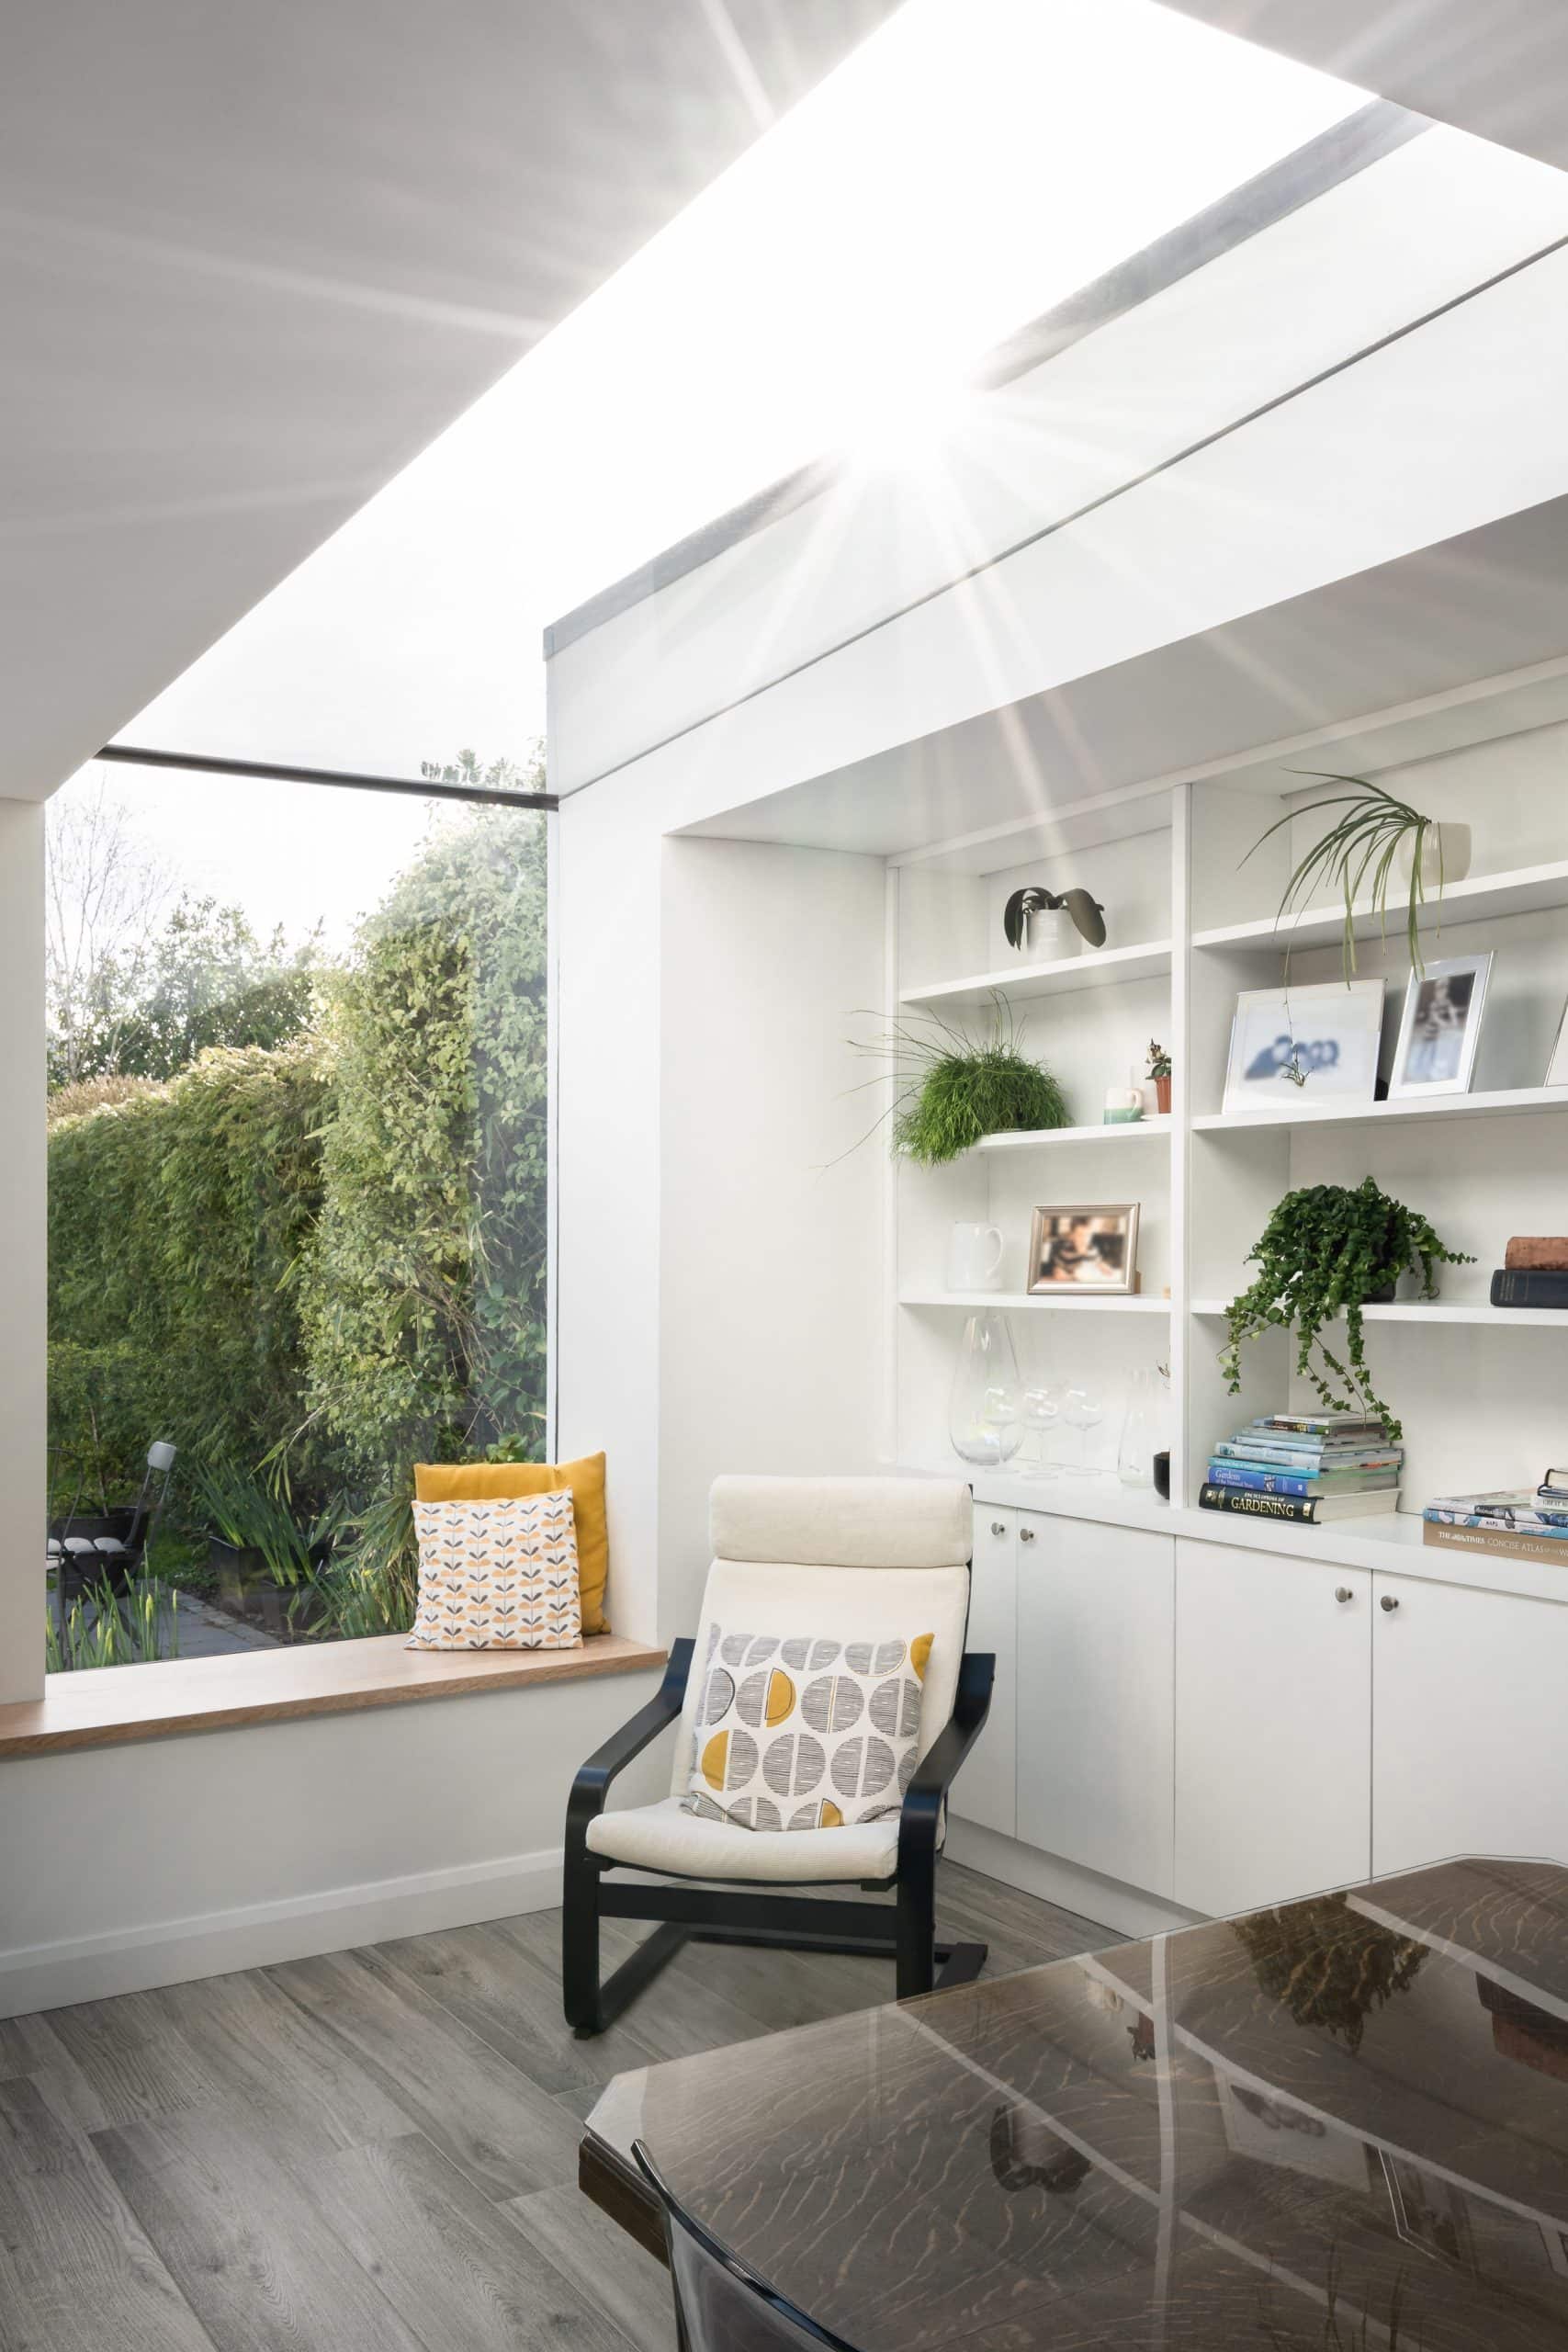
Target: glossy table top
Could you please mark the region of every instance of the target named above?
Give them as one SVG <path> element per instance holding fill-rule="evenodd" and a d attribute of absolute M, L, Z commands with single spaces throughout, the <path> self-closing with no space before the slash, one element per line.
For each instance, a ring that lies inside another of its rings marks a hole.
<path fill-rule="evenodd" d="M 616 2078 L 590 2119 L 588 2148 L 613 2165 L 640 2133 L 682 2204 L 790 2299 L 864 2352 L 1017 2352 L 1133 2346 L 1173 2352 L 1523 2352 L 1568 2347 L 1568 1869 L 1476 1858 L 776 2035 Z"/>

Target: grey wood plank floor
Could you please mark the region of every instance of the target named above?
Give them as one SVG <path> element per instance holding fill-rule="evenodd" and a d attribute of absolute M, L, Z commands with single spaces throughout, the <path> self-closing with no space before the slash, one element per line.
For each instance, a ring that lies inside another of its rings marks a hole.
<path fill-rule="evenodd" d="M 667 2277 L 575 2187 L 580 2122 L 612 2074 L 872 2005 L 891 1996 L 891 1967 L 876 1962 L 702 1946 L 684 1951 L 609 2035 L 579 2043 L 559 2017 L 558 1912 L 550 1911 L 0 2022 L 0 2352 L 674 2352 Z M 990 1942 L 989 1975 L 1117 1941 L 1108 1930 L 950 1863 L 938 1880 L 942 1928 Z M 637 1929 L 605 1927 L 606 1967 L 634 1944 Z"/>

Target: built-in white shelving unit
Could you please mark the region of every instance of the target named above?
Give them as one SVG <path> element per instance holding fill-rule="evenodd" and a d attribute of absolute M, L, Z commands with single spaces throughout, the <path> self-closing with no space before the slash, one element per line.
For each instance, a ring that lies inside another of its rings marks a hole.
<path fill-rule="evenodd" d="M 1393 1100 L 1368 1104 L 1285 1106 L 1276 1110 L 1247 1110 L 1195 1115 L 1190 1123 L 1193 1132 L 1211 1134 L 1283 1126 L 1374 1127 L 1408 1120 L 1474 1119 L 1568 1111 L 1568 1087 L 1525 1087 L 1486 1092 Z"/>
<path fill-rule="evenodd" d="M 1065 1145 L 1120 1143 L 1134 1144 L 1149 1138 L 1168 1137 L 1171 1131 L 1170 1116 L 1155 1114 L 1137 1121 L 998 1134 L 985 1137 L 976 1149 L 987 1153 L 1055 1148 Z"/>
<path fill-rule="evenodd" d="M 1529 913 L 1555 910 L 1568 906 L 1568 860 L 1552 860 L 1521 868 L 1475 876 L 1446 884 L 1440 916 L 1435 888 L 1420 917 L 1424 932 L 1450 928 Z M 1304 909 L 1281 919 L 1275 913 L 1240 924 L 1198 931 L 1191 944 L 1200 950 L 1249 946 L 1302 948 L 1336 943 L 1343 932 L 1343 906 L 1331 905 Z M 1382 939 L 1384 921 L 1371 900 L 1362 899 L 1353 908 L 1353 930 L 1358 940 Z M 1392 910 L 1387 931 L 1393 942 L 1403 927 Z"/>
<path fill-rule="evenodd" d="M 900 991 L 901 1006 L 942 1012 L 975 1011 L 986 1006 L 997 996 L 1020 1004 L 1044 997 L 1168 975 L 1173 949 L 1168 939 L 1137 945 L 1090 950 L 1061 959 L 1031 965 L 1020 959 L 1002 968 L 939 984 Z"/>
<path fill-rule="evenodd" d="M 1169 1299 L 1134 1295 L 1080 1293 L 1058 1295 L 910 1289 L 900 1291 L 899 1304 L 909 1307 L 1017 1312 L 1040 1311 L 1078 1314 L 1169 1314 Z"/>
<path fill-rule="evenodd" d="M 1568 1312 L 1493 1308 L 1487 1288 L 1511 1234 L 1568 1230 L 1568 1094 L 1543 1082 L 1568 996 L 1568 675 L 1537 714 L 1509 680 L 1401 718 L 1360 720 L 1346 746 L 1429 816 L 1472 827 L 1472 870 L 1421 910 L 1423 955 L 1495 954 L 1472 1091 L 1358 1103 L 1300 1102 L 1226 1113 L 1223 1091 L 1236 993 L 1280 982 L 1306 985 L 1341 976 L 1343 907 L 1328 900 L 1276 920 L 1285 879 L 1326 819 L 1306 816 L 1247 857 L 1273 819 L 1318 797 L 1311 753 L 1245 756 L 1190 782 L 1165 778 L 1108 808 L 1102 832 L 1085 803 L 1070 831 L 1002 830 L 988 849 L 973 835 L 894 858 L 888 952 L 896 1004 L 982 1034 L 997 1000 L 1063 1087 L 1074 1124 L 1054 1131 L 995 1136 L 950 1168 L 889 1171 L 887 1250 L 895 1457 L 910 1467 L 959 1466 L 944 1445 L 949 1392 L 964 1315 L 1005 1313 L 1025 1370 L 1090 1388 L 1104 1408 L 1094 1436 L 1099 1478 L 1010 1481 L 1007 1471 L 974 1473 L 976 1496 L 1012 1507 L 1204 1538 L 1249 1550 L 1385 1562 L 1396 1555 L 1437 1578 L 1455 1577 L 1454 1555 L 1422 1549 L 1419 1507 L 1435 1491 L 1522 1484 L 1568 1454 Z M 1358 1182 L 1370 1174 L 1472 1261 L 1442 1271 L 1442 1295 L 1365 1309 L 1371 1373 L 1405 1424 L 1406 1466 L 1402 1514 L 1307 1530 L 1193 1509 L 1212 1444 L 1254 1413 L 1314 1400 L 1294 1372 L 1294 1333 L 1269 1332 L 1243 1350 L 1241 1393 L 1230 1394 L 1221 1356 L 1225 1306 L 1250 1281 L 1249 1252 L 1282 1196 L 1306 1184 Z M 1142 1292 L 1130 1296 L 1030 1295 L 1025 1261 L 1032 1209 L 1138 1201 Z M 1106 909 L 1107 947 L 1036 965 L 1006 954 L 1000 916 L 1010 891 L 1029 882 L 1089 888 Z M 1113 1466 L 1129 1375 L 1158 1364 L 1171 1376 L 1173 1504 L 1120 1486 Z M 1369 902 L 1353 910 L 1359 976 L 1386 982 L 1382 1068 L 1389 1073 L 1410 965 L 1396 878 L 1388 926 Z M 942 1282 L 951 1225 L 993 1224 L 1004 1238 L 1002 1292 L 951 1294 Z M 1102 1125 L 1105 1093 L 1142 1077 L 1151 1039 L 1171 1051 L 1177 1068 L 1171 1114 Z"/>

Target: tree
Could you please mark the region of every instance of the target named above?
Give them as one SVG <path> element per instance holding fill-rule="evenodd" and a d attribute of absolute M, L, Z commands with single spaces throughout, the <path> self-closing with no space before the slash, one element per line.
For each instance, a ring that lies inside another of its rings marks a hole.
<path fill-rule="evenodd" d="M 51 1084 L 68 1083 L 116 1069 L 119 1020 L 138 996 L 150 937 L 174 887 L 170 868 L 142 842 L 127 810 L 98 774 L 84 784 L 69 787 L 50 803 L 47 817 L 47 876 L 46 974 Z"/>
<path fill-rule="evenodd" d="M 546 859 L 542 816 L 479 806 L 446 816 L 361 932 L 353 961 L 327 990 L 322 1021 L 336 1106 L 322 1148 L 325 1204 L 303 1286 L 312 1419 L 342 1445 L 355 1475 L 373 1480 L 402 1469 L 414 1453 L 448 1456 L 511 1438 L 535 1439 L 542 1423 L 545 1350 L 545 1250 L 547 1177 Z M 468 752 L 432 777 L 529 789 L 539 764 L 480 763 Z"/>
<path fill-rule="evenodd" d="M 211 1046 L 276 1048 L 308 1026 L 321 967 L 320 927 L 291 949 L 280 925 L 262 943 L 241 908 L 183 895 L 142 958 L 135 1001 L 117 1015 L 111 1038 L 105 1038 L 118 1073 L 160 1079 L 174 1076 Z"/>

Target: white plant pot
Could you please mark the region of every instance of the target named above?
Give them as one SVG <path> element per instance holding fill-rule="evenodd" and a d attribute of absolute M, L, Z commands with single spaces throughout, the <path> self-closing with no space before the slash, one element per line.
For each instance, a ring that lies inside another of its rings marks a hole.
<path fill-rule="evenodd" d="M 1080 952 L 1084 941 L 1066 908 L 1055 909 L 1041 909 L 1024 916 L 1021 954 L 1033 962 L 1051 962 L 1072 956 Z"/>
<path fill-rule="evenodd" d="M 1472 859 L 1472 828 L 1465 822 L 1443 822 L 1430 825 L 1422 841 L 1421 880 L 1427 891 L 1462 880 L 1469 874 Z M 1397 872 L 1408 883 L 1415 865 L 1414 836 L 1406 835 L 1401 842 L 1396 859 Z"/>

